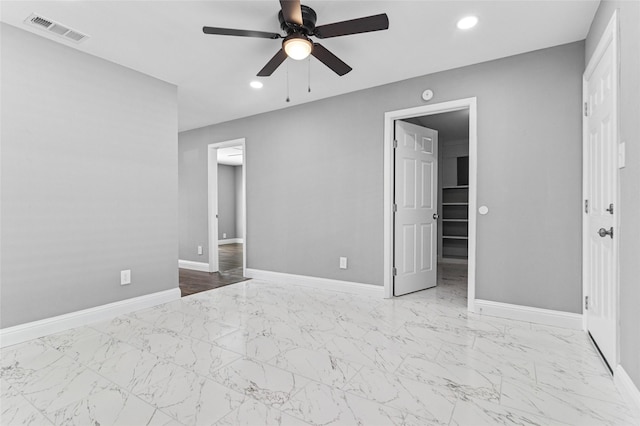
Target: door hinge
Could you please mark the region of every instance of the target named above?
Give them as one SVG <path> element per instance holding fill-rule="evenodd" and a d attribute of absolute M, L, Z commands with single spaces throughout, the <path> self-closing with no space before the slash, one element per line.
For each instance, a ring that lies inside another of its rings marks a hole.
<path fill-rule="evenodd" d="M 610 204 L 608 209 L 605 209 L 605 211 L 609 212 L 612 216 L 614 213 L 614 204 L 612 203 Z"/>
<path fill-rule="evenodd" d="M 399 141 L 395 140 L 393 142 L 393 147 L 394 149 L 398 147 L 398 142 Z"/>
<path fill-rule="evenodd" d="M 589 200 L 585 200 L 584 203 L 584 209 L 586 214 L 590 213 L 589 212 Z"/>
<path fill-rule="evenodd" d="M 397 204 L 394 203 L 393 206 L 393 211 L 394 213 L 397 212 L 398 209 Z"/>
<path fill-rule="evenodd" d="M 588 103 L 586 102 L 584 102 L 584 116 L 587 117 L 588 117 Z"/>
<path fill-rule="evenodd" d="M 589 296 L 585 296 L 585 307 L 584 305 L 585 310 L 588 310 L 589 308 Z"/>
<path fill-rule="evenodd" d="M 397 276 L 397 269 L 398 268 L 394 267 L 393 266 L 392 271 L 393 276 Z"/>

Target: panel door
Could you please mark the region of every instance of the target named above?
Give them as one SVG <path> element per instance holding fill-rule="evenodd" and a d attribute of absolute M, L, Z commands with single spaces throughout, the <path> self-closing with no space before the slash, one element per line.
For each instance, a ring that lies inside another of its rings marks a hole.
<path fill-rule="evenodd" d="M 394 155 L 395 170 L 394 201 L 396 208 L 394 219 L 394 265 L 396 273 L 394 279 L 394 295 L 397 296 L 433 287 L 437 284 L 437 220 L 435 215 L 437 211 L 437 131 L 405 122 L 395 121 L 395 135 L 397 143 Z"/>
<path fill-rule="evenodd" d="M 617 182 L 617 136 L 615 111 L 614 107 L 616 79 L 614 73 L 614 51 L 611 43 L 596 68 L 586 82 L 587 98 L 586 136 L 585 157 L 585 197 L 587 205 L 585 205 L 586 253 L 584 253 L 587 306 L 587 328 L 609 365 L 615 368 L 616 360 L 616 324 L 617 318 L 616 273 L 616 240 L 618 236 L 613 228 L 617 213 L 616 206 L 611 206 L 614 200 Z M 613 229 L 613 235 L 604 233 Z"/>

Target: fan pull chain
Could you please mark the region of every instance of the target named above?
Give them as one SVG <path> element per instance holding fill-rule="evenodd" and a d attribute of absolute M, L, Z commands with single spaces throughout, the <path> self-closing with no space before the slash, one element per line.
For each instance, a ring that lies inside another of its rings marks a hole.
<path fill-rule="evenodd" d="M 308 93 L 311 93 L 311 64 L 310 66 L 311 60 L 311 56 L 309 56 L 308 63 Z"/>
<path fill-rule="evenodd" d="M 289 91 L 289 64 L 287 60 L 287 64 L 286 81 L 286 91 L 287 93 L 286 102 L 290 102 Z"/>

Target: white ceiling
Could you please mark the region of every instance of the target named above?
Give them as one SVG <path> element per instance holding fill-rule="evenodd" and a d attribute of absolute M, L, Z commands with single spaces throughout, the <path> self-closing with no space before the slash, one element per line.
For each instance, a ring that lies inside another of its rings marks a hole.
<path fill-rule="evenodd" d="M 217 158 L 218 164 L 233 166 L 239 166 L 243 164 L 243 150 L 242 146 L 234 146 L 236 147 L 217 148 Z"/>
<path fill-rule="evenodd" d="M 248 84 L 280 47 L 280 40 L 206 35 L 201 32 L 204 25 L 278 32 L 278 0 L 189 1 L 2 1 L 0 19 L 4 22 L 174 84 L 178 86 L 179 127 L 181 131 L 217 123 L 413 77 L 584 39 L 598 5 L 598 0 L 559 0 L 445 1 L 427 0 L 405 1 L 350 1 L 302 0 L 316 11 L 319 25 L 386 12 L 390 22 L 389 30 L 322 40 L 321 43 L 353 68 L 347 76 L 339 77 L 315 59 L 311 59 L 312 93 L 307 93 L 308 62 L 288 60 L 270 77 L 262 78 L 264 89 L 251 89 Z M 89 35 L 90 39 L 78 44 L 25 25 L 23 21 L 33 12 Z M 457 19 L 473 13 L 481 19 L 477 27 L 466 32 L 456 29 Z M 285 103 L 287 63 L 289 70 L 291 103 Z"/>

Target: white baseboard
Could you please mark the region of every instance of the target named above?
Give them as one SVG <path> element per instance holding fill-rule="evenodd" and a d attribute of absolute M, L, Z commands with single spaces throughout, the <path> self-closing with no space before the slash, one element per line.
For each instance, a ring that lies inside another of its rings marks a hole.
<path fill-rule="evenodd" d="M 178 267 L 180 268 L 198 271 L 209 272 L 209 263 L 191 261 L 183 260 L 179 260 L 178 263 Z"/>
<path fill-rule="evenodd" d="M 618 365 L 614 373 L 614 383 L 629 405 L 640 425 L 640 391 L 626 372 L 621 365 Z"/>
<path fill-rule="evenodd" d="M 468 259 L 464 259 L 452 258 L 443 257 L 438 259 L 438 263 L 453 264 L 462 264 L 467 265 L 468 263 Z"/>
<path fill-rule="evenodd" d="M 124 314 L 180 299 L 181 293 L 179 287 L 168 290 L 149 294 L 103 305 L 53 317 L 5 328 L 0 330 L 0 347 L 5 347 L 88 324 L 94 322 L 107 320 Z"/>
<path fill-rule="evenodd" d="M 512 304 L 476 299 L 474 302 L 474 311 L 479 314 L 499 317 L 522 321 L 559 327 L 578 330 L 582 330 L 582 315 L 578 314 Z"/>
<path fill-rule="evenodd" d="M 296 285 L 319 289 L 343 292 L 346 293 L 357 294 L 382 298 L 384 295 L 384 287 L 375 285 L 351 282 L 322 278 L 298 275 L 276 272 L 252 269 L 247 268 L 245 272 L 246 277 L 272 282 Z"/>
<path fill-rule="evenodd" d="M 243 244 L 244 242 L 245 241 L 241 238 L 234 238 L 230 239 L 218 240 L 218 245 L 235 244 Z"/>

